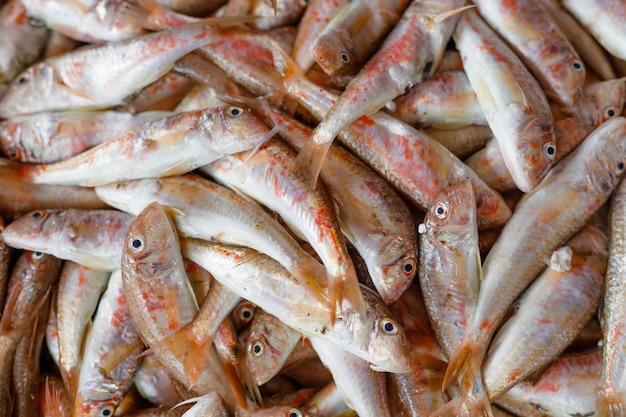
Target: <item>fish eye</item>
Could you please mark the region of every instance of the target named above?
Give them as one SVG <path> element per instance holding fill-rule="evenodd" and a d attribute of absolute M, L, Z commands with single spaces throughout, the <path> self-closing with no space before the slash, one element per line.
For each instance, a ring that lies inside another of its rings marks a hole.
<path fill-rule="evenodd" d="M 606 118 L 610 118 L 615 116 L 617 113 L 617 111 L 615 107 L 610 107 L 605 110 L 604 115 Z"/>
<path fill-rule="evenodd" d="M 20 85 L 26 84 L 28 81 L 28 77 L 25 75 L 23 75 L 19 77 L 17 81 Z"/>
<path fill-rule="evenodd" d="M 583 67 L 582 63 L 578 61 L 574 61 L 572 64 L 572 68 L 577 71 L 579 71 L 583 69 Z"/>
<path fill-rule="evenodd" d="M 15 148 L 11 148 L 9 151 L 9 156 L 12 158 L 16 158 L 17 156 L 17 150 Z"/>
<path fill-rule="evenodd" d="M 555 158 L 556 154 L 556 145 L 552 142 L 547 142 L 544 146 L 544 153 L 548 159 L 552 160 Z"/>
<path fill-rule="evenodd" d="M 414 274 L 415 270 L 415 261 L 411 259 L 404 262 L 403 269 L 405 275 L 410 276 Z"/>
<path fill-rule="evenodd" d="M 290 409 L 289 412 L 288 417 L 302 417 L 303 415 L 301 411 L 297 409 L 293 408 L 295 409 Z"/>
<path fill-rule="evenodd" d="M 252 345 L 251 349 L 254 356 L 257 357 L 261 356 L 264 352 L 264 346 L 261 342 L 257 342 L 253 345 Z"/>
<path fill-rule="evenodd" d="M 113 415 L 113 411 L 114 411 L 112 406 L 105 406 L 98 411 L 97 417 L 110 417 Z"/>
<path fill-rule="evenodd" d="M 617 167 L 616 165 L 618 171 L 621 172 L 624 170 L 625 166 L 624 162 L 622 161 L 621 161 L 617 163 Z"/>
<path fill-rule="evenodd" d="M 444 219 L 448 216 L 449 212 L 449 210 L 446 204 L 442 202 L 440 202 L 435 205 L 434 209 L 434 213 L 436 217 L 440 219 Z"/>
<path fill-rule="evenodd" d="M 381 327 L 384 332 L 390 335 L 394 335 L 397 334 L 398 330 L 398 326 L 394 323 L 394 321 L 388 318 L 386 318 L 381 321 Z"/>
<path fill-rule="evenodd" d="M 243 114 L 243 109 L 242 109 L 238 107 L 230 107 L 228 111 L 229 115 L 233 117 L 237 117 Z"/>
<path fill-rule="evenodd" d="M 33 259 L 38 260 L 42 258 L 44 254 L 43 252 L 37 251 L 33 253 Z"/>
<path fill-rule="evenodd" d="M 349 56 L 345 53 L 341 53 L 340 58 L 341 56 L 341 58 L 344 63 L 348 63 L 350 60 Z"/>
<path fill-rule="evenodd" d="M 253 315 L 253 310 L 250 308 L 246 306 L 247 307 L 242 308 L 241 313 L 241 318 L 247 321 L 251 319 Z"/>
<path fill-rule="evenodd" d="M 38 211 L 37 211 L 32 214 L 33 219 L 34 218 L 37 219 L 41 217 L 42 215 L 42 213 Z"/>
<path fill-rule="evenodd" d="M 143 236 L 139 235 L 137 235 L 131 240 L 129 244 L 129 248 L 133 253 L 137 253 L 143 249 L 144 245 L 144 240 Z"/>

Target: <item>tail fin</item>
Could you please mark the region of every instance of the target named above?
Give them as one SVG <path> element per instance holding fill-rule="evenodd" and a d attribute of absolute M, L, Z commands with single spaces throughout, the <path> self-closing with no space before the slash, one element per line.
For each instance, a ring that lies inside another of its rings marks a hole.
<path fill-rule="evenodd" d="M 329 306 L 332 311 L 333 305 L 325 296 L 322 284 L 320 282 L 320 278 L 326 277 L 326 270 L 315 258 L 311 257 L 309 261 L 305 262 L 299 261 L 294 264 L 290 269 L 290 271 L 299 282 L 311 289 L 316 299 L 321 303 Z"/>
<path fill-rule="evenodd" d="M 343 299 L 347 299 L 354 310 L 364 318 L 367 314 L 362 291 L 358 279 L 351 279 L 347 277 L 330 277 L 329 282 L 329 294 L 332 314 L 331 321 L 331 325 L 335 320 L 337 310 L 341 311 Z"/>
<path fill-rule="evenodd" d="M 323 163 L 333 141 L 329 141 L 320 144 L 310 140 L 309 142 L 305 143 L 296 158 L 292 168 L 293 172 L 300 178 L 304 180 L 308 187 L 310 189 L 314 188 L 322 168 Z"/>
<path fill-rule="evenodd" d="M 480 368 L 482 364 L 485 349 L 479 345 L 474 335 L 466 333 L 450 360 L 444 376 L 442 389 L 445 389 L 451 381 L 456 380 L 464 394 L 470 394 L 475 384 L 476 380 L 480 377 Z"/>
<path fill-rule="evenodd" d="M 604 388 L 599 390 L 597 398 L 596 409 L 596 417 L 626 417 L 626 408 L 623 399 L 613 388 Z"/>
<path fill-rule="evenodd" d="M 494 417 L 494 414 L 491 405 L 483 391 L 477 398 L 472 398 L 462 395 L 455 398 L 434 412 L 428 417 Z"/>

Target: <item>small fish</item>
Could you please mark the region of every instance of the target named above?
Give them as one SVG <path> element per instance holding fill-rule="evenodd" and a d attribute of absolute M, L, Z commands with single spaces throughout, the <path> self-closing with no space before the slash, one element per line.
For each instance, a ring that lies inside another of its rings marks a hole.
<path fill-rule="evenodd" d="M 475 91 L 488 123 L 501 148 L 504 161 L 517 187 L 524 192 L 532 190 L 547 173 L 553 164 L 557 150 L 554 134 L 553 119 L 545 94 L 539 85 L 520 60 L 484 21 L 480 18 L 475 10 L 468 10 L 462 14 L 456 27 L 453 37 L 462 57 L 466 74 Z"/>
<path fill-rule="evenodd" d="M 75 209 L 59 210 L 51 209 L 31 212 L 24 215 L 7 226 L 1 234 L 3 241 L 10 246 L 30 250 L 53 254 L 60 259 L 71 260 L 88 267 L 112 271 L 120 268 L 124 236 L 133 219 L 132 215 L 115 210 L 79 210 Z"/>

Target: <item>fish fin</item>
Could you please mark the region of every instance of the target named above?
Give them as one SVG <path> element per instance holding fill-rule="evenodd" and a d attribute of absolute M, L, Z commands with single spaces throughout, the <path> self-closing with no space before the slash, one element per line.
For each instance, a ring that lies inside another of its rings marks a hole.
<path fill-rule="evenodd" d="M 75 253 L 75 262 L 95 269 L 112 270 L 114 267 L 112 266 L 110 261 L 88 252 L 77 250 L 73 253 Z M 115 267 L 120 268 L 121 264 Z"/>
<path fill-rule="evenodd" d="M 102 370 L 103 374 L 108 377 L 117 367 L 135 351 L 141 350 L 143 344 L 140 340 L 136 342 L 128 344 L 118 344 L 114 346 L 107 352 L 106 359 L 100 364 L 99 369 Z"/>
<path fill-rule="evenodd" d="M 164 171 L 160 173 L 159 177 L 166 177 L 180 175 L 190 171 L 189 166 L 190 158 L 186 158 L 186 159 L 179 161 L 165 169 Z"/>
<path fill-rule="evenodd" d="M 604 387 L 598 391 L 596 406 L 596 417 L 626 417 L 626 408 L 622 397 L 612 388 Z"/>
<path fill-rule="evenodd" d="M 72 398 L 76 395 L 78 386 L 79 368 L 78 366 L 74 366 L 67 370 L 61 368 L 60 371 L 62 380 L 67 391 Z"/>
<path fill-rule="evenodd" d="M 354 310 L 363 317 L 366 317 L 366 309 L 362 291 L 358 279 L 351 279 L 347 277 L 330 277 L 328 285 L 332 316 L 331 317 L 331 324 L 333 324 L 336 318 L 337 311 L 342 311 L 342 305 L 344 298 L 348 300 Z"/>
<path fill-rule="evenodd" d="M 194 322 L 190 322 L 178 331 L 155 343 L 146 351 L 141 354 L 144 355 L 154 352 L 168 352 L 180 360 L 183 364 L 188 380 L 187 390 L 191 390 L 198 380 L 204 367 L 208 364 L 211 347 L 213 340 L 212 336 L 197 337 L 194 326 Z"/>
<path fill-rule="evenodd" d="M 292 166 L 292 172 L 307 184 L 309 189 L 313 189 L 315 186 L 323 165 L 327 153 L 333 141 L 332 140 L 321 144 L 316 143 L 312 141 L 305 143 L 296 157 Z"/>
<path fill-rule="evenodd" d="M 181 329 L 182 325 L 180 319 L 180 309 L 176 290 L 171 288 L 165 287 L 163 292 L 164 302 L 165 308 L 167 312 L 167 330 L 170 332 L 175 332 Z"/>
<path fill-rule="evenodd" d="M 326 272 L 323 266 L 312 257 L 310 257 L 308 261 L 297 261 L 290 270 L 296 280 L 311 289 L 316 299 L 323 304 L 328 306 L 332 311 L 332 305 L 325 295 L 320 279 L 322 277 L 326 277 Z"/>
<path fill-rule="evenodd" d="M 9 294 L 5 301 L 5 303 L 0 320 L 0 332 L 4 333 L 8 333 L 11 329 L 15 323 L 13 321 L 13 317 L 15 309 L 22 291 L 24 289 L 22 281 L 17 281 L 15 285 L 11 289 Z"/>
<path fill-rule="evenodd" d="M 462 12 L 466 10 L 471 9 L 477 7 L 474 5 L 466 5 L 468 6 L 463 6 L 456 9 L 450 10 L 446 12 L 444 12 L 436 16 L 432 19 L 431 18 L 431 23 L 433 26 L 438 24 L 445 20 L 446 19 Z"/>
<path fill-rule="evenodd" d="M 480 368 L 482 364 L 483 356 L 483 351 L 482 347 L 478 345 L 475 334 L 467 334 L 468 328 L 459 345 L 451 357 L 448 366 L 444 375 L 442 390 L 446 388 L 453 379 L 457 381 L 463 393 L 467 393 L 471 391 L 471 387 L 473 386 L 476 379 L 480 374 Z"/>
<path fill-rule="evenodd" d="M 511 71 L 506 65 L 502 64 L 498 64 L 495 70 L 499 73 L 499 77 L 503 80 L 503 85 L 509 86 L 510 95 L 512 96 L 512 102 L 520 105 L 526 108 L 529 106 L 526 98 L 526 94 L 522 88 L 514 75 Z"/>
<path fill-rule="evenodd" d="M 468 397 L 461 395 L 455 398 L 444 405 L 434 412 L 428 417 L 494 417 L 493 410 L 484 392 L 477 397 Z"/>

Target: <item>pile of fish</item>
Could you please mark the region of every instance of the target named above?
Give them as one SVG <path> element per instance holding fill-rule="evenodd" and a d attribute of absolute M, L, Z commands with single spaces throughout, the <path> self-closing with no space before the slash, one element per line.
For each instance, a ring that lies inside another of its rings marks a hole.
<path fill-rule="evenodd" d="M 308 0 L 0 0 L 0 417 L 65 416 L 413 417 L 418 416 L 626 416 L 626 181 L 626 117 L 626 0 Z"/>

